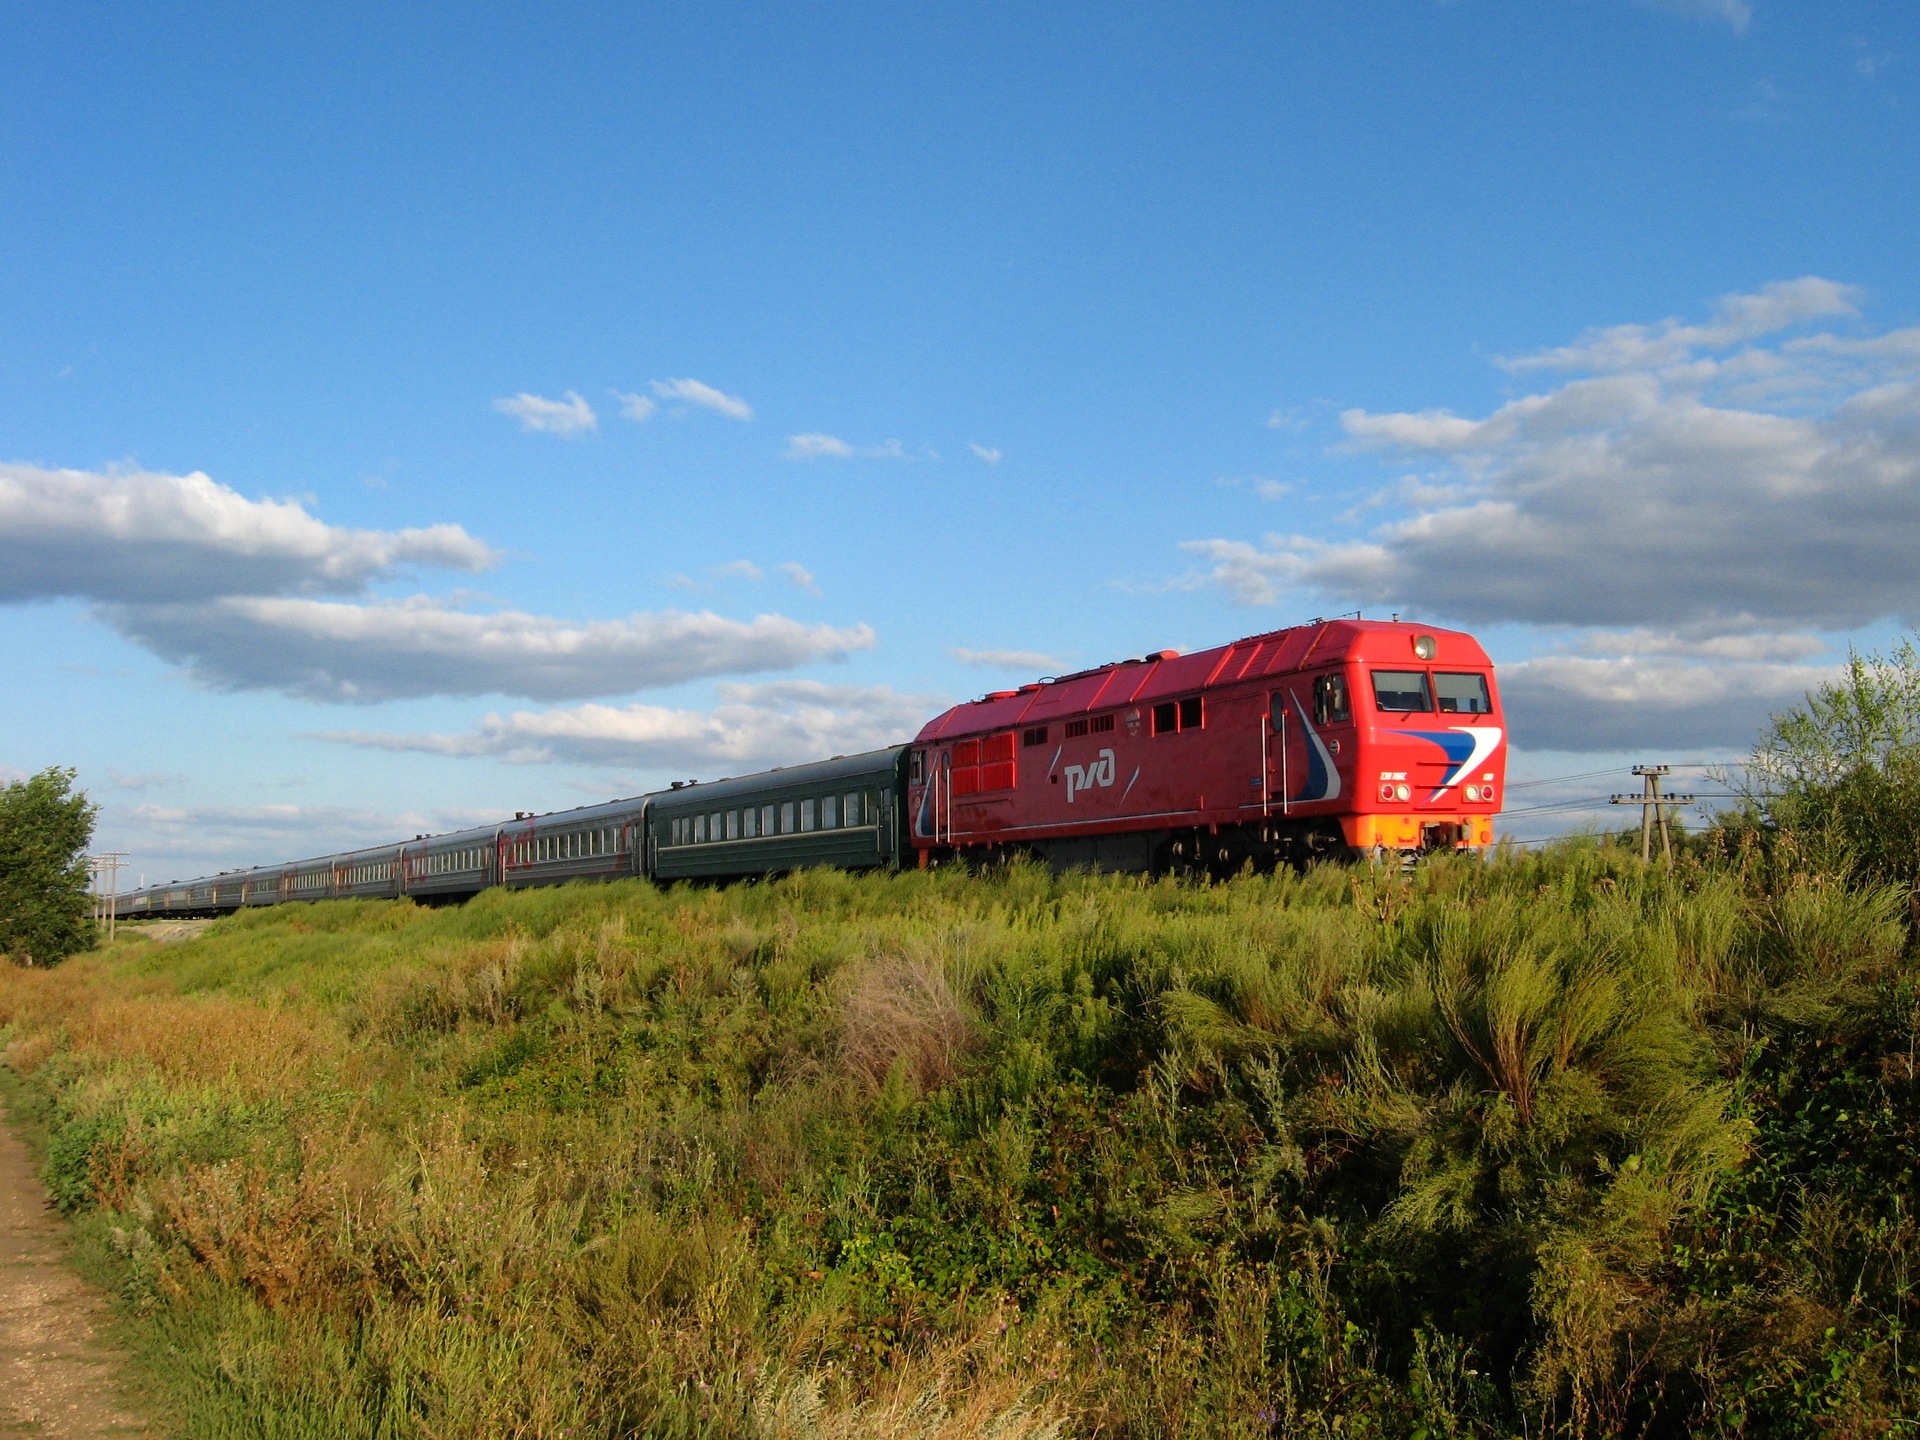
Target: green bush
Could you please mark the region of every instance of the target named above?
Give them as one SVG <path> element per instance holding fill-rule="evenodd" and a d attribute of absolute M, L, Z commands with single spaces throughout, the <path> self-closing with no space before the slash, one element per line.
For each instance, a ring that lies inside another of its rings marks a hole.
<path fill-rule="evenodd" d="M 1786 862 L 1803 869 L 1858 875 L 1873 883 L 1892 883 L 1909 890 L 1920 880 L 1920 650 L 1910 638 L 1885 655 L 1852 653 L 1842 677 L 1811 692 L 1802 704 L 1774 717 L 1747 763 L 1748 812 L 1744 822 L 1783 840 Z"/>

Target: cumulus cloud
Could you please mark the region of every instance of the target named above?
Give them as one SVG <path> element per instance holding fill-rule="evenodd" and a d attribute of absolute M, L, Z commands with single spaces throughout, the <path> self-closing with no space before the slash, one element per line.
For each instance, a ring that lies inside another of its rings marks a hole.
<path fill-rule="evenodd" d="M 871 628 L 809 625 L 768 613 L 748 622 L 677 610 L 602 621 L 546 617 L 509 609 L 483 612 L 430 596 L 370 599 L 368 585 L 416 564 L 480 571 L 496 563 L 496 552 L 454 524 L 387 532 L 327 526 L 294 501 L 249 500 L 203 475 L 61 471 L 0 464 L 0 603 L 67 597 L 91 601 L 94 615 L 211 688 L 272 690 L 321 701 L 375 701 L 407 696 L 508 694 L 546 700 L 583 699 L 718 675 L 776 671 L 843 656 L 874 643 Z M 743 558 L 716 568 L 717 580 L 760 580 L 761 567 Z"/>
<path fill-rule="evenodd" d="M 494 400 L 495 410 L 519 420 L 524 431 L 550 433 L 567 439 L 597 429 L 597 416 L 587 402 L 575 392 L 568 391 L 563 400 L 553 400 L 525 392 Z"/>
<path fill-rule="evenodd" d="M 1848 629 L 1886 618 L 1920 619 L 1911 558 L 1920 548 L 1920 350 L 1901 333 L 1865 339 L 1831 332 L 1763 347 L 1756 340 L 1811 320 L 1851 314 L 1857 292 L 1833 282 L 1806 278 L 1723 300 L 1709 324 L 1613 328 L 1515 364 L 1592 371 L 1473 419 L 1443 411 L 1346 413 L 1341 420 L 1354 447 L 1439 466 L 1441 483 L 1400 490 L 1392 500 L 1404 513 L 1363 538 L 1337 542 L 1298 536 L 1192 541 L 1188 550 L 1212 563 L 1205 576 L 1244 604 L 1271 604 L 1284 590 L 1305 589 L 1340 601 L 1445 615 L 1469 622 L 1745 630 Z"/>
<path fill-rule="evenodd" d="M 961 647 L 951 647 L 948 654 L 961 664 L 972 668 L 1034 672 L 1046 672 L 1056 669 L 1064 662 L 1059 657 L 1043 652 L 1014 649 L 972 649 Z"/>
<path fill-rule="evenodd" d="M 321 738 L 362 747 L 450 756 L 493 756 L 519 763 L 569 762 L 615 766 L 638 765 L 694 773 L 734 772 L 863 751 L 906 740 L 949 702 L 940 697 L 904 695 L 885 686 L 834 686 L 806 679 L 715 686 L 720 704 L 708 712 L 637 704 L 622 706 L 591 704 L 554 710 L 489 714 L 474 730 L 457 734 L 395 734 L 361 731 L 330 732 Z"/>
<path fill-rule="evenodd" d="M 1547 656 L 1500 666 L 1497 677 L 1513 738 L 1526 748 L 1592 752 L 1680 746 L 1735 752 L 1749 748 L 1771 715 L 1800 702 L 1809 690 L 1838 676 L 1839 667 L 1770 663 L 1699 664 L 1676 658 Z"/>
<path fill-rule="evenodd" d="M 805 593 L 817 596 L 821 594 L 815 574 L 798 562 L 788 561 L 780 564 L 777 568 L 781 575 L 795 588 Z"/>
<path fill-rule="evenodd" d="M 744 399 L 727 394 L 692 377 L 651 381 L 653 393 L 664 400 L 682 402 L 710 410 L 736 420 L 749 421 L 754 417 L 754 410 Z"/>
<path fill-rule="evenodd" d="M 272 690 L 315 701 L 370 702 L 406 697 L 506 694 L 550 701 L 614 695 L 711 676 L 788 669 L 871 647 L 875 634 L 865 625 L 840 628 L 765 614 L 744 622 L 705 612 L 666 611 L 601 621 L 576 621 L 510 611 L 474 612 L 435 598 L 420 597 L 348 603 L 295 597 L 226 597 L 208 602 L 103 607 L 102 614 L 115 627 L 211 688 Z"/>
<path fill-rule="evenodd" d="M 1572 370 L 1620 370 L 1654 368 L 1685 360 L 1702 350 L 1721 350 L 1773 334 L 1809 320 L 1856 316 L 1864 293 L 1857 287 L 1814 276 L 1770 283 L 1755 292 L 1723 296 L 1711 321 L 1693 325 L 1672 317 L 1652 325 L 1633 324 L 1590 330 L 1570 345 L 1503 360 L 1504 367 L 1516 372 L 1541 369 Z"/>
<path fill-rule="evenodd" d="M 187 601 L 232 595 L 350 593 L 408 564 L 481 571 L 497 562 L 497 552 L 455 524 L 385 532 L 327 525 L 293 500 L 250 500 L 203 474 L 54 470 L 0 463 L 0 603 L 68 596 L 118 602 Z"/>
<path fill-rule="evenodd" d="M 977 443 L 972 443 L 968 446 L 974 455 L 989 465 L 997 465 L 1003 457 L 1000 449 L 981 445 Z"/>

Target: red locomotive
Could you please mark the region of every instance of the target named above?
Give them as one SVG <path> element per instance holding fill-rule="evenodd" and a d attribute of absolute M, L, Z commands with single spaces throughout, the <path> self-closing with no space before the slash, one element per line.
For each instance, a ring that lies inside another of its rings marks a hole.
<path fill-rule="evenodd" d="M 1477 641 L 1462 632 L 1343 618 L 1282 630 L 1183 656 L 1169 650 L 1001 692 L 952 708 L 921 729 L 909 759 L 910 840 L 922 863 L 1020 850 L 1039 853 L 1056 865 L 1149 870 L 1195 864 L 1219 871 L 1340 853 L 1458 849 L 1489 845 L 1504 783 L 1505 750 L 1491 663 Z"/>

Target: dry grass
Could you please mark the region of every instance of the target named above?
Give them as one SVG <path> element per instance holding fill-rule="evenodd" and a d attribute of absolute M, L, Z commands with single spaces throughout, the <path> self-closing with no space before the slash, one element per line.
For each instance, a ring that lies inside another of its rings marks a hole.
<path fill-rule="evenodd" d="M 859 967 L 851 978 L 841 1008 L 840 1053 L 845 1070 L 871 1095 L 896 1079 L 916 1098 L 949 1083 L 959 1075 L 980 1041 L 977 1023 L 948 980 L 946 968 L 938 959 L 923 956 L 882 958 Z"/>

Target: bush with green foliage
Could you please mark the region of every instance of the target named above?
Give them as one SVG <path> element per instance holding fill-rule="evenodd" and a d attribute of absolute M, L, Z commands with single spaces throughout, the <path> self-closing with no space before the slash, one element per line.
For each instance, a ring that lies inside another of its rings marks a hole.
<path fill-rule="evenodd" d="M 1769 839 L 1786 836 L 1799 863 L 1831 872 L 1850 872 L 1870 881 L 1911 887 L 1920 881 L 1920 648 L 1910 638 L 1886 654 L 1852 652 L 1841 678 L 1813 690 L 1802 704 L 1773 717 L 1748 762 L 1746 782 L 1751 804 L 1746 824 L 1760 826 Z"/>
<path fill-rule="evenodd" d="M 22 964 L 50 964 L 93 946 L 95 938 L 86 854 L 97 811 L 84 794 L 72 790 L 74 771 L 55 767 L 21 781 L 0 786 L 0 955 Z"/>

